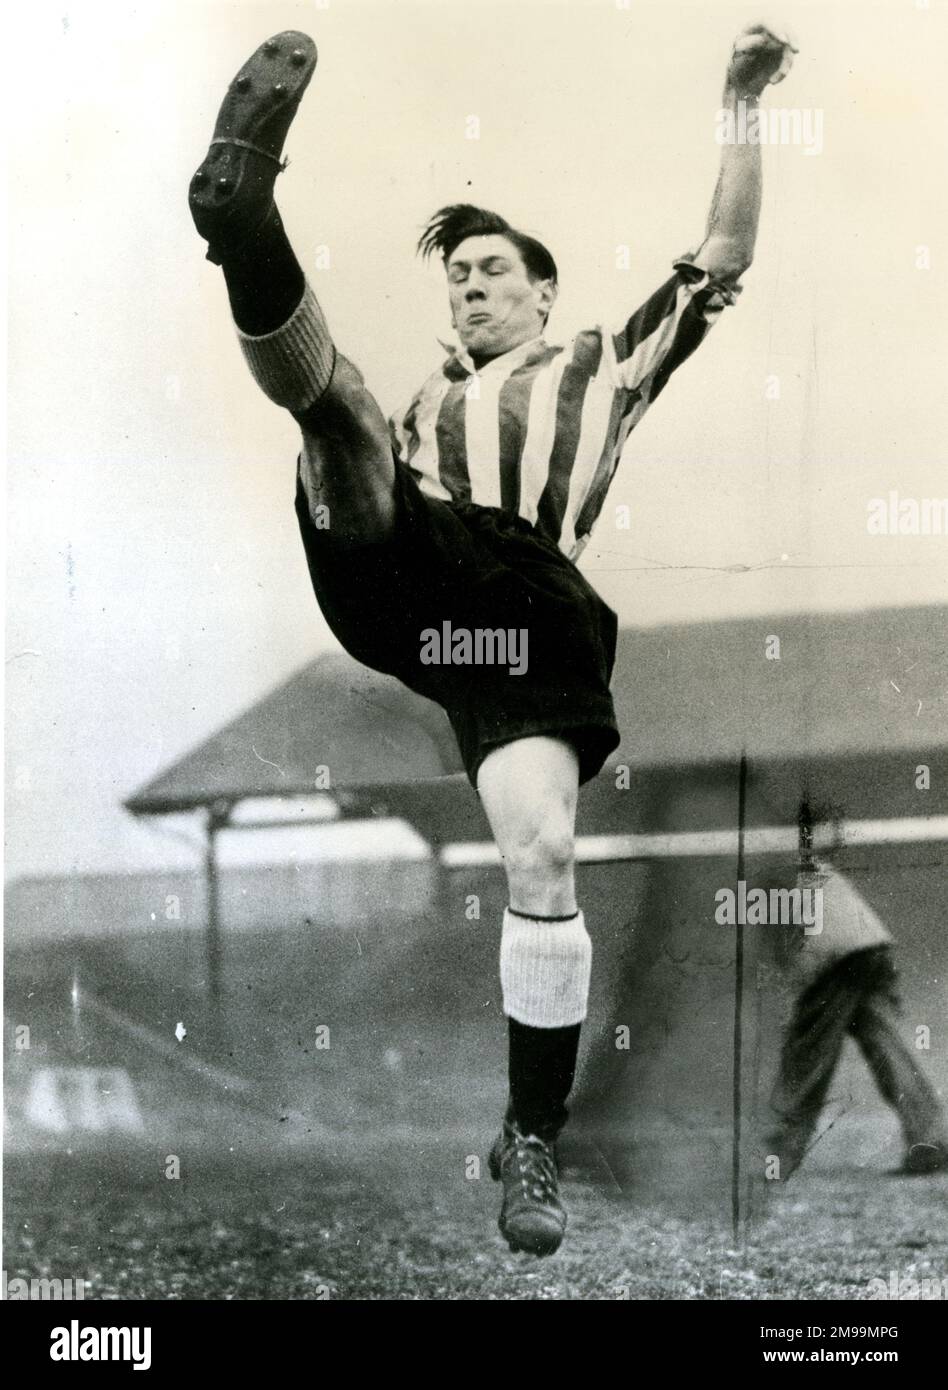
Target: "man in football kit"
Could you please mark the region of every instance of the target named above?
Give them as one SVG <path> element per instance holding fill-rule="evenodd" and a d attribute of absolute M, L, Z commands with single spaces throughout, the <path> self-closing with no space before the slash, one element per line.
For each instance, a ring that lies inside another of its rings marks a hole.
<path fill-rule="evenodd" d="M 442 705 L 452 725 L 469 779 L 479 795 L 505 866 L 510 901 L 501 925 L 500 972 L 509 1043 L 509 1100 L 490 1158 L 491 1175 L 504 1184 L 500 1228 L 511 1248 L 545 1255 L 559 1247 L 565 1227 L 553 1143 L 565 1121 L 590 979 L 591 941 L 575 896 L 573 845 L 577 792 L 620 741 L 609 686 L 618 621 L 573 563 L 599 514 L 628 434 L 739 290 L 737 280 L 750 263 L 760 210 L 760 149 L 756 143 L 725 143 L 706 235 L 698 250 L 674 262 L 672 276 L 614 333 L 594 326 L 564 347 L 547 344 L 543 333 L 557 294 L 557 265 L 547 248 L 491 212 L 463 204 L 444 208 L 428 221 L 418 249 L 444 261 L 452 320 L 461 343 L 389 426 L 354 365 L 337 352 L 323 314 L 285 235 L 272 192 L 287 131 L 317 62 L 310 38 L 291 30 L 268 39 L 240 70 L 224 97 L 208 154 L 191 181 L 189 203 L 209 259 L 221 265 L 242 351 L 260 388 L 295 417 L 302 431 L 295 506 L 315 594 L 330 627 L 347 652 Z M 757 24 L 739 35 L 727 70 L 724 107 L 755 106 L 766 85 L 785 76 L 794 51 L 788 40 Z M 518 665 L 471 658 L 465 639 L 504 630 L 525 634 Z M 462 633 L 461 646 L 431 661 L 431 631 Z"/>

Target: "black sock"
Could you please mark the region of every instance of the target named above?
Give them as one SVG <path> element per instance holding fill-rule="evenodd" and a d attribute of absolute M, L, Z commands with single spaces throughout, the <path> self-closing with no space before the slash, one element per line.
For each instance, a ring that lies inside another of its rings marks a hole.
<path fill-rule="evenodd" d="M 534 1133 L 551 1143 L 565 1123 L 569 1113 L 565 1103 L 573 1084 L 581 1024 L 558 1028 L 533 1028 L 509 1017 L 509 1078 L 511 1111 L 521 1133 Z"/>
<path fill-rule="evenodd" d="M 274 204 L 266 220 L 247 243 L 224 254 L 221 262 L 235 323 L 245 334 L 261 336 L 282 326 L 290 317 L 301 301 L 305 285 L 305 277 L 288 239 L 278 210 Z"/>

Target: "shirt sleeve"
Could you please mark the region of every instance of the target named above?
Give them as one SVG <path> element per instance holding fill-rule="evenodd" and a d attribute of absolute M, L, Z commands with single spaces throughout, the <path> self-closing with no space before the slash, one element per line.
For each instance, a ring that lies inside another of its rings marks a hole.
<path fill-rule="evenodd" d="M 725 307 L 735 303 L 742 286 L 714 279 L 708 271 L 695 264 L 692 252 L 673 261 L 674 274 L 651 295 L 618 330 L 604 337 L 614 383 L 619 388 L 648 395 L 650 401 L 655 399 L 674 370 L 695 350 Z"/>

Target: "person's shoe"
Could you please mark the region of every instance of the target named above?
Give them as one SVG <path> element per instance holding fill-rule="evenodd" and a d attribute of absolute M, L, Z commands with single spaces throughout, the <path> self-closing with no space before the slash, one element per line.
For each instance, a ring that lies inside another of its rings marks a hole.
<path fill-rule="evenodd" d="M 568 1218 L 559 1198 L 556 1160 L 552 1145 L 533 1134 L 525 1135 L 506 1119 L 489 1153 L 490 1177 L 503 1183 L 503 1200 L 498 1225 L 511 1250 L 543 1256 L 554 1253 L 562 1242 Z"/>
<path fill-rule="evenodd" d="M 287 133 L 317 63 L 316 45 L 306 34 L 288 30 L 270 38 L 256 50 L 232 81 L 220 109 L 208 153 L 190 181 L 189 205 L 198 232 L 209 244 L 206 258 L 218 264 L 227 251 L 234 250 L 250 239 L 271 212 L 274 180 L 284 166 L 280 158 Z"/>
<path fill-rule="evenodd" d="M 929 1143 L 916 1143 L 907 1150 L 901 1167 L 897 1171 L 900 1175 L 917 1176 L 948 1172 L 948 1141 L 934 1141 Z"/>

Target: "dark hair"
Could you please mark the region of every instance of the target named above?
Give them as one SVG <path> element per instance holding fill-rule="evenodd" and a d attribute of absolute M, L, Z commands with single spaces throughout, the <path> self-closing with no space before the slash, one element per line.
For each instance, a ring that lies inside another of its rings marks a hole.
<path fill-rule="evenodd" d="M 511 227 L 507 221 L 494 212 L 466 204 L 457 204 L 443 207 L 430 218 L 419 239 L 417 250 L 426 260 L 437 251 L 445 263 L 459 244 L 469 237 L 495 234 L 505 236 L 519 251 L 530 279 L 549 280 L 556 286 L 558 274 L 555 261 L 544 245 L 534 238 Z"/>

